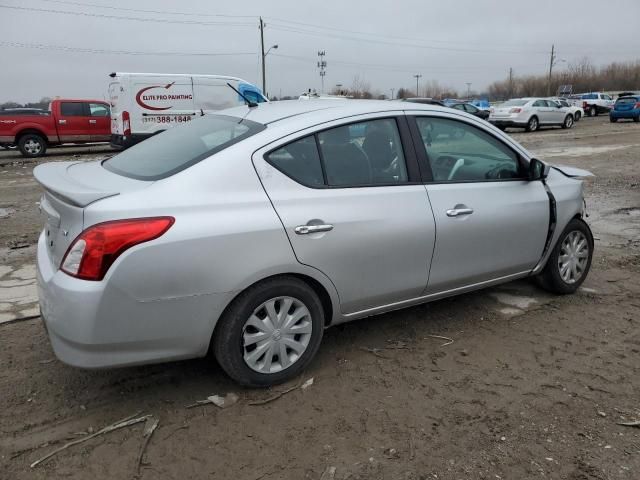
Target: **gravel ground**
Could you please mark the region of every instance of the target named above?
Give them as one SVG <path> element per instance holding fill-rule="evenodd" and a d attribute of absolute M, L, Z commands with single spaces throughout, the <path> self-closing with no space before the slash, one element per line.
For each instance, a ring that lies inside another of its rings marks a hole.
<path fill-rule="evenodd" d="M 36 203 L 41 195 L 32 177 L 33 162 L 24 162 L 15 152 L 0 152 L 0 402 L 0 479 L 119 479 L 135 477 L 145 424 L 139 423 L 73 446 L 33 469 L 29 464 L 68 441 L 78 439 L 139 411 L 160 420 L 146 449 L 140 471 L 142 479 L 200 478 L 249 480 L 298 479 L 518 479 L 545 478 L 579 480 L 640 479 L 640 429 L 617 424 L 640 419 L 640 126 L 632 123 L 609 124 L 607 117 L 584 118 L 571 130 L 552 129 L 530 134 L 514 132 L 514 137 L 542 159 L 589 169 L 597 176 L 587 185 L 587 203 L 597 244 L 591 274 L 576 295 L 555 297 L 521 281 L 328 329 L 317 358 L 298 381 L 270 390 L 240 389 L 224 376 L 213 361 L 205 359 L 117 370 L 85 371 L 69 368 L 55 359 L 36 311 L 32 261 L 40 225 Z M 93 147 L 92 151 L 58 149 L 47 161 L 99 158 L 111 153 L 108 148 Z M 225 410 L 212 405 L 185 407 L 212 394 L 237 393 L 239 401 Z M 310 378 L 315 382 L 305 390 L 298 388 L 267 404 L 251 405 Z"/>

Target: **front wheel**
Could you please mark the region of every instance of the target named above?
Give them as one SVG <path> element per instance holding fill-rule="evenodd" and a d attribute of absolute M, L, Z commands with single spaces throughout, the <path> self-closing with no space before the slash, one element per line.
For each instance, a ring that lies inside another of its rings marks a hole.
<path fill-rule="evenodd" d="M 580 111 L 576 111 L 574 117 L 575 117 L 574 120 L 576 122 L 580 121 L 581 117 L 581 115 Z"/>
<path fill-rule="evenodd" d="M 324 327 L 324 311 L 319 297 L 309 285 L 295 277 L 283 276 L 266 280 L 249 288 L 235 299 L 221 318 L 214 334 L 212 345 L 216 359 L 225 372 L 240 385 L 255 387 L 266 387 L 284 382 L 298 375 L 310 362 L 320 346 Z"/>
<path fill-rule="evenodd" d="M 568 129 L 572 128 L 574 121 L 572 116 L 571 115 L 567 115 L 562 125 L 563 130 L 564 129 Z"/>
<path fill-rule="evenodd" d="M 46 140 L 41 136 L 37 134 L 26 134 L 21 137 L 18 143 L 18 147 L 22 155 L 29 158 L 34 158 L 42 156 L 46 153 L 47 145 Z"/>
<path fill-rule="evenodd" d="M 593 237 L 589 227 L 583 220 L 575 218 L 569 223 L 562 233 L 547 262 L 545 267 L 538 277 L 539 282 L 543 288 L 553 293 L 562 294 L 574 293 L 580 286 L 587 276 L 590 269 L 594 245 Z"/>
<path fill-rule="evenodd" d="M 610 122 L 612 123 L 616 123 L 618 119 L 613 117 L 610 117 Z"/>

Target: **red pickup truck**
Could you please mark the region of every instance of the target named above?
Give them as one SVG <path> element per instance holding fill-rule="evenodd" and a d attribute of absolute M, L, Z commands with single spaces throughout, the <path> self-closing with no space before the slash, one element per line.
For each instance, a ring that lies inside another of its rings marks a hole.
<path fill-rule="evenodd" d="M 0 146 L 8 147 L 14 145 L 18 147 L 24 157 L 38 157 L 44 155 L 48 146 L 70 143 L 78 144 L 92 142 L 110 142 L 111 130 L 110 108 L 107 102 L 95 100 L 56 99 L 50 104 L 49 111 L 44 111 L 21 109 L 0 111 Z"/>

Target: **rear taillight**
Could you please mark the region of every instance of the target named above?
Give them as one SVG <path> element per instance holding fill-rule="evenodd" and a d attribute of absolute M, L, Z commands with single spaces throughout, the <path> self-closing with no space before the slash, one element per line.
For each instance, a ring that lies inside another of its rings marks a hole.
<path fill-rule="evenodd" d="M 131 132 L 130 123 L 130 116 L 128 111 L 123 111 L 122 113 L 123 131 L 123 135 L 126 136 L 130 136 Z"/>
<path fill-rule="evenodd" d="M 522 108 L 514 107 L 516 108 L 511 108 L 509 112 L 510 113 L 518 113 L 522 112 Z"/>
<path fill-rule="evenodd" d="M 60 269 L 71 276 L 82 279 L 98 281 L 103 279 L 107 271 L 117 258 L 126 250 L 141 243 L 156 239 L 165 233 L 173 224 L 175 220 L 173 217 L 153 217 L 149 218 L 130 219 L 105 222 L 89 227 L 76 238 L 67 251 L 61 263 Z"/>
<path fill-rule="evenodd" d="M 582 103 L 582 108 L 585 109 L 587 108 L 587 103 L 588 102 L 584 101 Z"/>
<path fill-rule="evenodd" d="M 640 102 L 639 102 L 635 104 L 634 109 L 640 109 Z"/>

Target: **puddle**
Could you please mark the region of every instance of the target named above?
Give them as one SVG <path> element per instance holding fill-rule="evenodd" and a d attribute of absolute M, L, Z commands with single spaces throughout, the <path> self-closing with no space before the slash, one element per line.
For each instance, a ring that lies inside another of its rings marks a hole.
<path fill-rule="evenodd" d="M 500 303 L 507 305 L 510 307 L 515 307 L 515 309 L 523 310 L 534 304 L 539 302 L 536 299 L 529 297 L 497 292 L 493 292 L 489 294 L 494 298 Z M 502 310 L 508 310 L 507 308 Z M 509 310 L 513 310 L 513 308 Z"/>
<path fill-rule="evenodd" d="M 560 148 L 562 147 L 548 148 L 534 149 L 534 153 L 542 158 L 563 157 L 580 157 L 593 155 L 639 146 L 636 144 L 631 145 L 611 145 L 587 147 L 574 147 Z"/>

